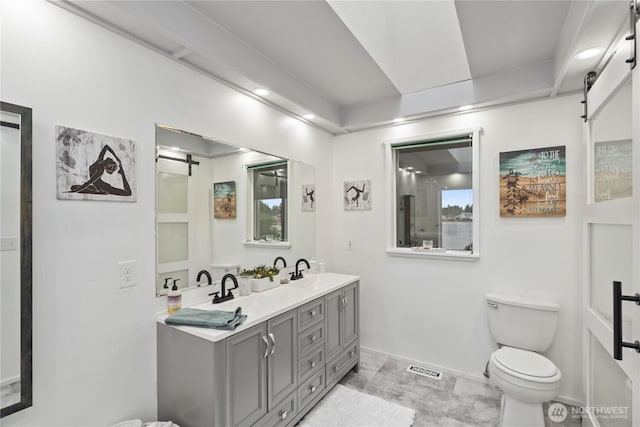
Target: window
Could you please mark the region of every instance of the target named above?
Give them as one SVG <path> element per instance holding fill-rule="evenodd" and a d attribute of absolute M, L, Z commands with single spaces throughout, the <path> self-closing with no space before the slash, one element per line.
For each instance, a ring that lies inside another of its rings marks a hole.
<path fill-rule="evenodd" d="M 252 184 L 253 236 L 253 241 L 284 242 L 288 240 L 287 227 L 288 223 L 287 212 L 287 185 L 288 165 L 286 161 L 263 164 L 248 166 L 249 178 Z"/>
<path fill-rule="evenodd" d="M 390 160 L 388 168 L 394 172 L 388 174 L 393 183 L 394 201 L 393 229 L 394 241 L 388 252 L 392 255 L 410 254 L 414 256 L 435 255 L 477 256 L 478 249 L 477 210 L 477 163 L 478 150 L 476 141 L 479 129 L 431 138 L 427 137 L 391 142 L 387 143 Z"/>

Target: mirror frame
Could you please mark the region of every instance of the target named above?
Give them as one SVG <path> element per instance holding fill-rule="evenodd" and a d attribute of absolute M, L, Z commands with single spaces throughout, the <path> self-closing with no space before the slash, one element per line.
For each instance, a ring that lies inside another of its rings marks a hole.
<path fill-rule="evenodd" d="M 20 340 L 21 362 L 21 400 L 17 403 L 0 409 L 0 418 L 32 406 L 32 109 L 27 107 L 0 101 L 0 110 L 20 115 L 21 164 L 20 218 L 20 260 L 21 264 L 20 271 L 20 296 L 21 300 L 20 315 L 21 336 Z"/>

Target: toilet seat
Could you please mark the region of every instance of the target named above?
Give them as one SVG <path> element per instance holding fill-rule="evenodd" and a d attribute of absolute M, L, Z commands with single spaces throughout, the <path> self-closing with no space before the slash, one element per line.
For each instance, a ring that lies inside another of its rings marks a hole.
<path fill-rule="evenodd" d="M 561 373 L 554 363 L 540 354 L 530 351 L 505 346 L 491 354 L 491 359 L 495 367 L 507 374 L 520 379 L 537 383 L 555 383 L 561 379 Z"/>

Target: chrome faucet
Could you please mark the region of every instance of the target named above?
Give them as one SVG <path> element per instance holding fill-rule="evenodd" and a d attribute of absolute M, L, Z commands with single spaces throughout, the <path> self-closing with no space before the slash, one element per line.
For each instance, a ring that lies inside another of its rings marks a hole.
<path fill-rule="evenodd" d="M 277 256 L 279 257 L 276 257 L 273 263 L 273 265 L 275 268 L 277 263 L 280 259 L 282 261 L 283 267 L 284 268 L 288 267 L 287 266 L 286 260 L 281 256 Z"/>
<path fill-rule="evenodd" d="M 198 283 L 198 287 L 200 286 L 200 282 L 199 284 L 202 275 L 205 275 L 207 278 L 208 283 L 206 284 L 211 285 L 212 283 L 212 279 L 210 273 L 206 270 L 201 270 L 197 275 L 197 279 L 196 279 Z"/>
<path fill-rule="evenodd" d="M 291 275 L 291 280 L 295 280 L 302 279 L 303 277 L 302 271 L 299 270 L 299 265 L 302 261 L 306 265 L 309 270 L 311 268 L 309 263 L 306 259 L 302 258 L 296 262 L 295 266 L 295 270 Z"/>
<path fill-rule="evenodd" d="M 238 283 L 236 277 L 232 274 L 225 274 L 221 281 L 221 292 L 214 292 L 208 295 L 210 296 L 214 296 L 212 303 L 215 304 L 227 301 L 233 299 L 234 297 L 232 290 L 238 288 Z M 227 279 L 231 279 L 234 283 L 234 287 L 228 290 L 225 296 L 225 283 Z"/>

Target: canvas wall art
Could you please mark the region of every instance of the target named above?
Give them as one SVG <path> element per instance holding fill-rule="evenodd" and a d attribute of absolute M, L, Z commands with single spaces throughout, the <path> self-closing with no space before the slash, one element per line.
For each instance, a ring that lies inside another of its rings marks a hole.
<path fill-rule="evenodd" d="M 236 186 L 235 181 L 230 181 L 228 182 L 214 183 L 214 219 L 236 219 Z"/>
<path fill-rule="evenodd" d="M 55 126 L 57 163 L 56 167 L 57 183 L 57 200 L 82 200 L 121 201 L 132 202 L 136 201 L 135 160 L 135 142 L 127 139 L 104 135 L 63 126 Z"/>
<path fill-rule="evenodd" d="M 361 180 L 359 181 L 344 181 L 344 210 L 370 210 L 372 205 L 371 188 L 371 180 Z"/>
<path fill-rule="evenodd" d="M 315 211 L 315 184 L 306 184 L 302 186 L 302 211 L 307 212 L 311 212 Z"/>
<path fill-rule="evenodd" d="M 565 146 L 557 146 L 500 153 L 500 217 L 553 217 L 566 215 L 566 171 Z"/>

